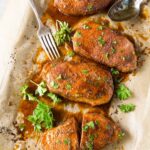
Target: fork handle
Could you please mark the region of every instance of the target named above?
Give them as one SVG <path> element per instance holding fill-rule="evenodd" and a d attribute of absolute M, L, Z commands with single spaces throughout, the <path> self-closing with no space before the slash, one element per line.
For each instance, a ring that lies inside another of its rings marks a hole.
<path fill-rule="evenodd" d="M 43 26 L 43 22 L 42 24 L 40 17 L 40 13 L 39 9 L 35 3 L 35 0 L 29 0 L 31 7 L 35 15 L 38 22 L 39 27 Z"/>

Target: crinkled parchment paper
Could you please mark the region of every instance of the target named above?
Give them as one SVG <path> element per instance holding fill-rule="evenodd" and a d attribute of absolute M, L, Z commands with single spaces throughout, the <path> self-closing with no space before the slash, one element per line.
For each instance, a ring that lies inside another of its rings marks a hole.
<path fill-rule="evenodd" d="M 1 69 L 0 78 L 0 150 L 9 150 L 13 149 L 13 145 L 19 137 L 18 137 L 15 129 L 13 124 L 15 119 L 18 105 L 20 97 L 19 94 L 19 88 L 29 77 L 31 73 L 31 69 L 37 69 L 32 67 L 32 58 L 34 55 L 37 48 L 40 45 L 37 39 L 36 32 L 37 28 L 35 28 L 36 25 L 34 16 L 28 4 L 28 0 L 10 0 L 6 10 L 3 17 L 0 21 L 0 71 Z M 136 111 L 126 114 L 119 112 L 118 114 L 114 113 L 115 107 L 119 104 L 118 100 L 113 100 L 112 104 L 114 107 L 110 108 L 110 113 L 112 117 L 115 121 L 119 122 L 122 128 L 127 132 L 127 136 L 121 143 L 125 150 L 150 150 L 150 84 L 150 56 L 144 56 L 144 61 L 142 67 L 140 67 L 135 75 L 130 75 L 129 79 L 126 83 L 129 88 L 133 91 L 134 95 L 132 98 L 123 103 L 132 103 L 136 104 Z M 111 22 L 114 28 L 121 26 L 125 29 L 123 32 L 133 37 L 137 47 L 141 50 L 145 50 L 145 52 L 149 52 L 150 46 L 150 4 L 143 7 L 143 11 L 146 15 L 145 18 L 137 18 L 127 22 L 113 24 L 115 23 Z M 43 8 L 45 0 L 37 0 Z M 29 149 L 34 150 L 34 147 Z"/>

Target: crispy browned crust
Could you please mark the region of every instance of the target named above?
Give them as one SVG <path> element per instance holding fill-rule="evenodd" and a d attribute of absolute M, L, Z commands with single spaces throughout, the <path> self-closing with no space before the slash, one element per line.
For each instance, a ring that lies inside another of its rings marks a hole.
<path fill-rule="evenodd" d="M 85 25 L 89 27 L 86 30 L 82 24 L 80 28 L 78 28 L 74 36 L 73 37 L 73 43 L 74 51 L 85 57 L 93 60 L 106 65 L 110 67 L 114 67 L 123 72 L 129 72 L 135 70 L 137 66 L 137 58 L 133 44 L 124 36 L 119 34 L 107 27 L 104 27 L 98 24 L 93 22 L 90 22 Z M 80 33 L 80 37 L 79 35 L 78 33 Z"/>
<path fill-rule="evenodd" d="M 47 63 L 44 67 L 44 68 L 42 72 L 43 80 L 46 81 L 48 87 L 50 91 L 66 98 L 72 101 L 86 103 L 91 105 L 94 106 L 102 104 L 109 102 L 113 94 L 113 81 L 111 75 L 108 71 L 104 69 L 100 66 L 94 63 L 88 62 L 79 62 L 81 63 L 70 61 L 72 62 L 61 62 L 51 63 L 53 64 Z M 50 85 L 52 81 L 56 83 L 59 87 L 55 88 Z M 57 79 L 61 74 L 61 79 Z M 71 86 L 67 88 L 68 84 L 69 85 Z"/>
<path fill-rule="evenodd" d="M 101 10 L 105 8 L 109 5 L 112 0 L 55 0 L 54 3 L 55 7 L 57 7 L 61 13 L 62 12 L 63 14 L 70 15 L 77 15 L 75 16 L 84 15 L 93 14 L 97 12 L 99 10 Z"/>
<path fill-rule="evenodd" d="M 79 144 L 77 130 L 77 125 L 78 127 L 76 120 L 73 118 L 71 118 L 64 122 L 64 124 L 60 125 L 57 127 L 47 131 L 41 136 L 40 142 L 39 146 L 40 144 L 42 148 L 42 150 L 69 150 L 67 149 L 75 150 L 79 150 Z"/>
<path fill-rule="evenodd" d="M 83 150 L 88 150 L 88 146 L 90 145 L 95 150 L 99 150 L 107 145 L 111 143 L 116 142 L 119 140 L 119 136 L 120 132 L 122 132 L 120 127 L 119 127 L 112 121 L 108 118 L 101 114 L 97 113 L 87 113 L 83 115 L 82 128 L 81 140 L 80 145 L 80 149 Z M 94 129 L 90 128 L 86 131 L 83 130 L 84 126 L 91 121 L 93 121 L 95 125 Z M 95 140 L 91 140 L 92 137 Z"/>

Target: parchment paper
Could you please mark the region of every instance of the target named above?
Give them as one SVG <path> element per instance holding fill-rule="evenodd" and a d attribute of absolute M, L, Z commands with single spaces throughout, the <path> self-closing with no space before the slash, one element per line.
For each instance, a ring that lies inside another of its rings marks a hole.
<path fill-rule="evenodd" d="M 35 54 L 35 50 L 39 47 L 40 43 L 38 42 L 36 34 L 37 28 L 35 28 L 36 24 L 34 16 L 28 4 L 27 0 L 10 0 L 9 5 L 8 5 L 3 17 L 0 21 L 0 46 L 1 50 L 0 59 L 0 71 L 1 69 L 0 78 L 0 150 L 12 150 L 14 144 L 19 138 L 14 127 L 14 122 L 20 97 L 18 93 L 20 86 L 29 78 L 32 67 L 32 58 Z M 148 55 L 142 58 L 144 58 L 143 66 L 139 68 L 139 69 L 135 76 L 131 75 L 126 83 L 129 88 L 133 91 L 134 95 L 132 98 L 123 103 L 134 103 L 136 106 L 136 111 L 126 114 L 119 112 L 118 114 L 114 114 L 115 108 L 111 108 L 110 113 L 112 117 L 115 121 L 119 122 L 122 128 L 128 133 L 126 137 L 122 142 L 123 146 L 125 150 L 150 150 L 150 121 L 149 117 L 150 111 L 150 56 Z M 145 49 L 145 51 L 149 52 L 150 46 L 150 4 L 144 7 L 144 11 L 147 14 L 145 19 L 139 18 L 134 19 L 130 21 L 121 23 L 125 30 L 123 32 L 129 35 L 132 35 L 137 46 L 141 50 Z M 112 105 L 116 107 L 120 102 L 117 100 L 113 100 Z M 44 0 L 37 0 L 44 9 Z M 111 22 L 113 26 L 117 28 L 121 24 L 119 23 L 115 24 Z M 27 149 L 35 150 L 36 148 L 31 147 Z"/>

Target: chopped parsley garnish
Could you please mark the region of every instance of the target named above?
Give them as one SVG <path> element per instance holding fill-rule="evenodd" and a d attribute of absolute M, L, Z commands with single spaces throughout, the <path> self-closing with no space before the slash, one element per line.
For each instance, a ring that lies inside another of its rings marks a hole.
<path fill-rule="evenodd" d="M 60 28 L 59 29 L 56 33 L 54 37 L 57 45 L 59 46 L 65 43 L 66 42 L 72 41 L 71 40 L 71 35 L 72 29 L 70 28 L 68 23 L 66 22 L 57 21 Z"/>
<path fill-rule="evenodd" d="M 81 43 L 79 42 L 75 42 L 75 44 L 77 47 L 81 46 Z"/>
<path fill-rule="evenodd" d="M 85 70 L 82 70 L 83 75 L 84 74 L 88 74 L 89 72 L 90 71 L 83 69 Z"/>
<path fill-rule="evenodd" d="M 43 81 L 39 84 L 34 83 L 37 84 L 35 85 L 37 85 L 37 90 L 36 88 L 35 94 L 40 95 L 38 96 L 43 96 L 47 91 L 46 83 Z M 32 81 L 33 84 L 34 82 Z"/>
<path fill-rule="evenodd" d="M 95 123 L 97 126 L 100 125 L 100 122 L 97 120 L 96 119 Z"/>
<path fill-rule="evenodd" d="M 95 129 L 95 125 L 94 121 L 91 121 L 87 123 L 86 124 L 83 128 L 83 131 L 87 132 L 89 128 L 94 129 Z"/>
<path fill-rule="evenodd" d="M 75 34 L 76 37 L 80 38 L 82 36 L 81 33 L 82 32 L 77 31 Z"/>
<path fill-rule="evenodd" d="M 104 28 L 104 27 L 100 25 L 98 28 L 98 30 L 103 30 Z"/>
<path fill-rule="evenodd" d="M 116 51 L 116 50 L 117 49 L 113 48 L 111 50 L 113 55 Z"/>
<path fill-rule="evenodd" d="M 83 25 L 83 29 L 91 29 L 91 27 L 89 25 L 85 24 Z"/>
<path fill-rule="evenodd" d="M 117 97 L 121 100 L 125 100 L 132 96 L 132 94 L 130 90 L 123 84 L 119 84 L 118 89 L 117 87 L 116 93 Z"/>
<path fill-rule="evenodd" d="M 92 11 L 94 7 L 93 6 L 92 4 L 88 4 L 87 9 L 88 11 Z"/>
<path fill-rule="evenodd" d="M 62 75 L 60 74 L 59 74 L 56 79 L 59 80 L 63 79 L 62 78 Z"/>
<path fill-rule="evenodd" d="M 50 86 L 55 89 L 58 89 L 59 87 L 58 83 L 54 82 L 56 81 L 51 81 Z"/>
<path fill-rule="evenodd" d="M 118 135 L 118 136 L 120 140 L 125 136 L 125 132 L 121 131 L 120 131 Z"/>
<path fill-rule="evenodd" d="M 18 126 L 20 131 L 23 132 L 25 129 L 25 124 L 19 124 L 19 126 Z"/>
<path fill-rule="evenodd" d="M 133 104 L 121 104 L 119 107 L 119 109 L 123 112 L 127 113 L 135 110 L 136 106 Z"/>
<path fill-rule="evenodd" d="M 37 101 L 37 99 L 33 94 L 28 92 L 28 90 L 29 86 L 27 84 L 23 85 L 20 89 L 20 90 L 24 100 Z"/>
<path fill-rule="evenodd" d="M 67 54 L 67 56 L 72 57 L 76 54 L 72 51 L 68 51 Z"/>
<path fill-rule="evenodd" d="M 68 90 L 71 90 L 72 86 L 72 85 L 68 83 L 66 86 L 67 91 Z"/>
<path fill-rule="evenodd" d="M 111 71 L 112 75 L 119 75 L 119 71 L 113 68 L 111 68 Z"/>
<path fill-rule="evenodd" d="M 71 143 L 70 139 L 66 138 L 65 140 L 64 138 L 64 143 L 65 145 L 69 145 Z"/>
<path fill-rule="evenodd" d="M 62 101 L 56 94 L 52 93 L 48 93 L 47 96 L 52 99 L 54 103 L 60 103 Z"/>
<path fill-rule="evenodd" d="M 33 124 L 35 131 L 40 131 L 43 129 L 41 128 L 48 129 L 53 127 L 53 120 L 54 122 L 53 114 L 50 107 L 44 103 L 42 102 L 38 102 L 38 103 L 35 109 L 34 110 L 32 115 L 28 116 L 28 120 Z"/>
<path fill-rule="evenodd" d="M 105 42 L 102 36 L 99 36 L 98 41 L 103 47 L 105 44 Z"/>
<path fill-rule="evenodd" d="M 89 135 L 88 139 L 89 138 L 88 142 L 86 142 L 86 146 L 88 149 L 89 150 L 93 150 L 94 148 L 94 142 L 95 136 L 96 135 L 93 134 Z"/>

